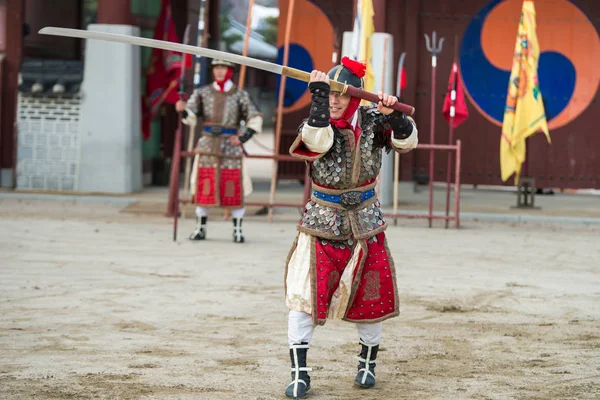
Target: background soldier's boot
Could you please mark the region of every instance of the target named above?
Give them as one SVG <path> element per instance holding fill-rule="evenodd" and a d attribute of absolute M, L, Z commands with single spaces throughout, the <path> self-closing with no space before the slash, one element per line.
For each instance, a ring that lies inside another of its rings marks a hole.
<path fill-rule="evenodd" d="M 358 357 L 359 361 L 358 368 L 358 372 L 354 382 L 362 388 L 372 388 L 375 384 L 375 370 L 376 362 L 375 362 L 379 347 L 379 345 L 367 345 L 361 338 L 360 343 L 362 347 L 360 355 Z"/>
<path fill-rule="evenodd" d="M 306 342 L 301 344 L 295 344 L 290 347 L 291 369 L 291 375 L 292 381 L 287 387 L 285 393 L 288 398 L 305 398 L 310 388 L 310 377 L 307 372 L 313 369 L 306 367 L 307 353 L 309 346 Z"/>
<path fill-rule="evenodd" d="M 207 216 L 203 216 L 201 217 L 197 217 L 197 224 L 195 229 L 191 234 L 189 238 L 191 240 L 203 240 L 206 238 L 207 228 Z"/>
<path fill-rule="evenodd" d="M 243 218 L 234 217 L 232 220 L 233 220 L 233 227 L 234 225 L 233 234 L 233 238 L 234 242 L 239 243 L 244 243 L 245 239 L 242 233 L 242 222 Z"/>

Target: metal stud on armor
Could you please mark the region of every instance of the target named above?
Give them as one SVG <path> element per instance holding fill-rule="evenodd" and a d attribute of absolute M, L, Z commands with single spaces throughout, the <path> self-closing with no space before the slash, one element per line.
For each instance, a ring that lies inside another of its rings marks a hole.
<path fill-rule="evenodd" d="M 237 134 L 242 120 L 246 122 L 246 128 L 252 119 L 259 118 L 262 126 L 262 118 L 259 111 L 252 101 L 247 92 L 232 85 L 230 89 L 222 92 L 216 89 L 214 85 L 206 85 L 194 91 L 187 103 L 187 107 L 193 112 L 202 116 L 204 123 L 202 134 L 196 146 L 197 150 L 211 154 L 198 155 L 194 161 L 195 165 L 191 184 L 196 204 L 203 207 L 223 206 L 235 208 L 244 206 L 242 160 L 244 148 L 231 142 L 231 137 Z"/>
<path fill-rule="evenodd" d="M 225 93 L 217 91 L 212 85 L 207 85 L 197 90 L 197 94 L 192 95 L 188 102 L 188 106 L 193 110 L 199 110 L 199 115 L 203 116 L 205 122 L 219 125 L 225 127 L 238 128 L 240 120 L 251 117 L 259 112 L 247 92 L 237 88 L 233 88 L 231 93 Z M 248 110 L 247 115 L 242 115 L 242 110 Z"/>
<path fill-rule="evenodd" d="M 352 167 L 351 150 L 348 136 L 338 131 L 334 137 L 334 144 L 331 151 L 322 158 L 313 162 L 313 178 L 315 182 L 319 182 L 325 186 L 337 189 L 341 189 L 349 187 L 351 183 L 352 173 Z M 346 159 L 346 163 L 341 161 Z"/>
<path fill-rule="evenodd" d="M 382 162 L 382 149 L 391 150 L 390 145 L 385 139 L 384 131 L 390 128 L 384 117 L 375 107 L 360 107 L 359 123 L 363 128 L 358 144 L 354 146 L 354 137 L 351 131 L 334 129 L 334 142 L 330 150 L 322 157 L 313 161 L 311 172 L 314 190 L 336 195 L 340 198 L 333 204 L 325 198 L 320 198 L 313 195 L 310 202 L 306 205 L 304 214 L 300 223 L 300 230 L 319 237 L 337 240 L 345 240 L 353 236 L 357 238 L 368 238 L 385 229 L 386 225 L 379 201 L 360 201 L 361 194 L 370 189 L 380 171 Z M 358 161 L 360 165 L 354 165 Z"/>
<path fill-rule="evenodd" d="M 329 319 L 340 319 L 357 323 L 362 348 L 355 383 L 364 389 L 375 386 L 375 365 L 382 329 L 381 321 L 399 315 L 399 305 L 394 262 L 385 237 L 386 225 L 375 188 L 382 163 L 382 152 L 410 150 L 417 144 L 406 146 L 397 140 L 408 138 L 402 117 L 389 120 L 390 110 L 374 107 L 360 107 L 356 97 L 343 97 L 345 93 L 330 92 L 329 105 L 336 116 L 327 122 L 320 119 L 317 111 L 322 107 L 322 96 L 316 96 L 317 89 L 322 90 L 323 74 L 313 70 L 310 86 L 312 95 L 311 114 L 299 127 L 298 136 L 290 148 L 290 154 L 309 163 L 312 184 L 310 201 L 306 205 L 298 227 L 299 232 L 286 261 L 285 283 L 286 304 L 290 310 L 288 325 L 288 342 L 292 346 L 298 343 L 309 343 L 315 325 L 323 325 Z M 344 56 L 341 66 L 334 67 L 328 74 L 329 78 L 361 86 L 366 66 Z M 291 393 L 291 387 L 308 390 L 309 384 L 296 373 L 286 391 L 289 398 L 303 397 L 307 391 Z"/>

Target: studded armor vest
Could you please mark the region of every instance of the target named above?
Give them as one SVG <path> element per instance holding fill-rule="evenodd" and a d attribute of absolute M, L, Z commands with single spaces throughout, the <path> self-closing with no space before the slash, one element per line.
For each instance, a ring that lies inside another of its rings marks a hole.
<path fill-rule="evenodd" d="M 194 90 L 186 105 L 195 113 L 203 118 L 203 127 L 202 134 L 197 143 L 196 149 L 205 152 L 215 155 L 200 155 L 198 167 L 219 167 L 225 169 L 240 169 L 242 165 L 243 149 L 239 146 L 231 145 L 229 141 L 231 134 L 223 135 L 223 129 L 238 131 L 242 120 L 246 121 L 255 116 L 260 114 L 259 110 L 251 99 L 248 93 L 234 85 L 229 91 L 221 92 L 216 89 L 210 84 Z M 218 155 L 225 155 L 230 157 L 218 157 Z"/>
<path fill-rule="evenodd" d="M 226 128 L 239 128 L 241 120 L 246 120 L 260 113 L 247 92 L 234 86 L 228 92 L 220 92 L 214 88 L 212 84 L 201 87 L 194 92 L 187 103 L 193 112 L 202 117 L 205 125 L 214 125 Z"/>
<path fill-rule="evenodd" d="M 299 230 L 315 236 L 333 240 L 344 240 L 369 238 L 384 230 L 387 226 L 380 208 L 380 204 L 375 195 L 364 200 L 375 187 L 376 179 L 380 171 L 382 160 L 382 150 L 390 151 L 390 126 L 383 115 L 379 113 L 376 107 L 359 107 L 358 126 L 363 130 L 357 144 L 353 132 L 348 129 L 340 130 L 332 126 L 334 133 L 334 143 L 328 152 L 312 161 L 311 176 L 313 182 L 311 199 L 306 205 L 304 214 L 299 225 Z M 301 133 L 303 124 L 299 129 Z"/>

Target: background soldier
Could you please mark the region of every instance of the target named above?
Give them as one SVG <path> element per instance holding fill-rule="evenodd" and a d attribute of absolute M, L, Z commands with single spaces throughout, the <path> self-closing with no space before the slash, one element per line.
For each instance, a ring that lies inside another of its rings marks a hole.
<path fill-rule="evenodd" d="M 212 60 L 213 83 L 194 90 L 187 103 L 182 101 L 177 102 L 175 110 L 184 112 L 184 123 L 194 126 L 197 115 L 203 119 L 203 130 L 196 149 L 211 154 L 203 155 L 195 155 L 190 185 L 192 197 L 197 206 L 196 210 L 197 222 L 195 230 L 190 235 L 190 240 L 206 240 L 208 212 L 208 207 L 230 207 L 234 226 L 233 239 L 235 243 L 243 243 L 245 239 L 242 233 L 242 222 L 245 211 L 244 197 L 251 189 L 251 182 L 244 180 L 243 155 L 242 145 L 255 134 L 262 131 L 262 115 L 246 91 L 235 86 L 231 79 L 234 72 L 234 64 L 220 60 Z M 244 121 L 244 130 L 240 134 L 240 124 Z"/>

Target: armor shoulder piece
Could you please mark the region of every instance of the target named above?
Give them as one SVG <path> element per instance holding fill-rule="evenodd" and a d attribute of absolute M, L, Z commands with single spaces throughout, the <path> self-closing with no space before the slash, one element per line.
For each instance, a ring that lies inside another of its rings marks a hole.
<path fill-rule="evenodd" d="M 210 94 L 211 92 L 212 83 L 211 85 L 206 85 L 202 87 L 199 88 L 198 91 L 199 94 L 204 97 L 205 96 Z"/>
<path fill-rule="evenodd" d="M 362 123 L 361 123 L 363 131 L 373 130 L 374 131 L 378 131 L 384 129 L 389 129 L 390 127 L 386 120 L 385 116 L 378 111 L 376 106 L 368 106 L 364 107 L 361 107 L 362 117 Z"/>
<path fill-rule="evenodd" d="M 372 120 L 375 124 L 379 124 L 383 125 L 386 120 L 386 117 L 382 114 L 381 114 L 377 108 L 377 106 L 364 106 L 366 107 L 361 107 L 363 111 L 363 121 L 368 121 Z"/>

